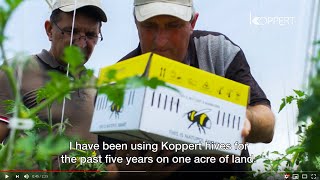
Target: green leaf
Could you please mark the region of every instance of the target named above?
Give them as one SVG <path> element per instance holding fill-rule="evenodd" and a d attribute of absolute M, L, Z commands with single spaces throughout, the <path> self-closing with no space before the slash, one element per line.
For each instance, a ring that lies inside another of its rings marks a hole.
<path fill-rule="evenodd" d="M 154 89 L 158 86 L 165 86 L 165 82 L 161 80 L 157 79 L 159 78 L 154 77 L 152 78 L 147 82 L 147 86 L 153 89 Z"/>
<path fill-rule="evenodd" d="M 268 164 L 270 164 L 271 161 L 267 159 L 268 160 L 264 160 L 263 163 Z"/>
<path fill-rule="evenodd" d="M 112 101 L 111 102 L 115 103 L 115 105 L 122 107 L 123 102 L 125 93 L 125 88 L 118 84 L 113 84 L 115 85 L 110 85 L 104 86 L 99 88 L 98 93 L 99 94 L 106 94 L 108 96 L 108 100 Z"/>
<path fill-rule="evenodd" d="M 147 79 L 143 77 L 134 76 L 134 77 L 127 78 L 126 81 L 126 86 L 128 89 L 132 89 L 141 87 L 145 86 Z"/>
<path fill-rule="evenodd" d="M 64 49 L 64 53 L 63 60 L 67 63 L 69 63 L 70 67 L 77 67 L 81 65 L 83 65 L 84 60 L 84 56 L 79 47 L 73 46 L 69 46 Z"/>
<path fill-rule="evenodd" d="M 282 109 L 285 107 L 286 103 L 285 98 L 280 99 L 282 100 L 282 102 L 279 109 L 278 114 L 281 110 L 282 112 Z"/>
<path fill-rule="evenodd" d="M 107 74 L 107 78 L 110 80 L 112 80 L 116 78 L 117 70 L 112 69 L 108 71 Z"/>
<path fill-rule="evenodd" d="M 2 145 L 2 147 L 0 151 L 0 166 L 1 168 L 5 166 L 7 155 L 8 155 L 9 147 L 10 144 L 5 144 L 7 145 Z"/>
<path fill-rule="evenodd" d="M 85 59 L 84 55 L 81 51 L 79 47 L 74 46 L 70 46 L 65 48 L 63 58 L 62 58 L 68 65 L 69 63 L 69 69 L 70 73 L 74 76 L 77 76 L 83 69 L 84 71 L 83 63 L 84 65 Z"/>
<path fill-rule="evenodd" d="M 36 123 L 34 128 L 37 129 L 49 129 L 50 125 L 48 123 L 44 122 L 38 122 L 40 123 Z"/>
<path fill-rule="evenodd" d="M 23 0 L 11 0 L 12 4 L 11 2 L 11 8 L 17 8 L 20 4 L 21 2 L 22 4 Z"/>
<path fill-rule="evenodd" d="M 294 98 L 293 96 L 287 96 L 286 99 L 286 104 L 291 104 L 291 103 Z"/>
<path fill-rule="evenodd" d="M 157 88 L 158 86 L 162 86 L 170 89 L 174 91 L 179 92 L 179 90 L 173 87 L 168 85 L 163 81 L 158 79 L 159 78 L 154 77 L 152 78 L 148 81 L 146 85 L 153 89 Z"/>
<path fill-rule="evenodd" d="M 53 71 L 47 72 L 51 79 L 50 81 L 46 83 L 44 87 L 39 89 L 37 95 L 37 99 L 36 99 L 38 103 L 56 94 L 58 93 L 56 92 L 66 92 L 66 94 L 64 94 L 62 93 L 57 99 L 58 102 L 62 102 L 63 98 L 68 95 L 68 91 L 71 89 L 72 83 L 72 82 L 69 77 L 59 72 Z"/>
<path fill-rule="evenodd" d="M 286 154 L 289 154 L 302 152 L 306 149 L 303 147 L 298 145 L 296 146 L 292 146 L 286 149 Z"/>
<path fill-rule="evenodd" d="M 297 102 L 297 106 L 299 110 L 302 104 L 306 99 L 298 99 Z"/>
<path fill-rule="evenodd" d="M 316 42 L 315 40 L 313 44 L 315 45 L 320 44 L 320 40 L 316 40 Z"/>
<path fill-rule="evenodd" d="M 6 100 L 2 102 L 3 106 L 4 104 L 5 110 L 7 113 L 8 114 L 13 114 L 15 105 L 15 101 L 13 100 Z"/>
<path fill-rule="evenodd" d="M 273 151 L 272 154 L 275 154 L 280 155 L 282 154 L 278 152 L 280 151 Z"/>
<path fill-rule="evenodd" d="M 301 134 L 302 132 L 302 127 L 300 126 L 298 126 L 298 132 L 297 130 L 296 134 Z"/>
<path fill-rule="evenodd" d="M 36 159 L 42 161 L 48 161 L 52 156 L 59 155 L 68 150 L 69 150 L 69 140 L 67 137 L 61 136 L 47 135 L 44 140 L 39 143 L 37 149 L 38 147 L 36 154 Z"/>
<path fill-rule="evenodd" d="M 314 163 L 317 170 L 320 170 L 320 155 L 319 155 L 315 157 L 313 161 L 313 163 Z"/>
<path fill-rule="evenodd" d="M 253 161 L 256 162 L 258 160 L 262 159 L 262 155 L 261 154 L 256 156 L 255 157 Z"/>
<path fill-rule="evenodd" d="M 24 137 L 22 137 L 18 138 L 15 147 L 15 151 L 18 152 L 22 152 L 26 155 L 24 156 L 31 156 L 33 153 L 36 146 L 35 141 L 36 143 L 37 135 L 32 133 L 28 133 L 28 136 Z"/>
<path fill-rule="evenodd" d="M 295 93 L 300 97 L 301 97 L 305 96 L 305 92 L 298 90 L 294 90 Z"/>
<path fill-rule="evenodd" d="M 0 34 L 0 44 L 1 44 L 8 38 L 6 36 Z"/>

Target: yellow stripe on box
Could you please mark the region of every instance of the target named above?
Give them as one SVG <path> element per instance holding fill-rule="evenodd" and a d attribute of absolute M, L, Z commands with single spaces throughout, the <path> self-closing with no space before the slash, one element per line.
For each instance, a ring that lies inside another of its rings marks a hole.
<path fill-rule="evenodd" d="M 249 94 L 250 87 L 246 85 L 239 83 L 217 75 L 210 73 L 176 61 L 158 55 L 153 53 L 152 61 L 149 68 L 148 75 L 149 78 L 156 77 L 161 80 L 165 81 L 167 83 L 177 85 L 189 89 L 212 96 L 243 106 L 247 106 Z M 136 75 L 142 75 L 146 68 L 150 53 L 147 53 L 142 55 L 120 62 L 112 66 L 107 67 L 101 69 L 99 76 L 99 81 L 100 83 L 106 80 L 106 75 L 109 70 L 113 69 L 117 71 L 116 79 L 120 79 Z"/>
<path fill-rule="evenodd" d="M 179 62 L 171 60 L 167 58 L 154 54 L 152 60 L 149 77 L 155 77 L 168 83 L 173 84 L 187 88 L 199 92 L 222 99 L 228 101 L 244 106 L 247 106 L 248 100 L 249 90 L 249 86 L 239 83 L 217 75 L 198 69 L 188 65 L 183 64 Z"/>
<path fill-rule="evenodd" d="M 116 77 L 117 80 L 120 80 L 125 78 L 134 76 L 138 75 L 142 75 L 145 70 L 150 53 L 146 54 L 144 54 L 133 58 L 127 59 L 129 60 L 122 61 L 111 66 L 108 66 L 100 69 L 98 80 L 99 85 L 100 84 L 103 82 L 108 80 L 107 75 L 110 70 L 117 70 Z"/>

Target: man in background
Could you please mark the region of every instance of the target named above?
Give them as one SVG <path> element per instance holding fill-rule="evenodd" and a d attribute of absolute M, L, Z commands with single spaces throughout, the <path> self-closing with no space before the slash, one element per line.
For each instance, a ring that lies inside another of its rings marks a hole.
<path fill-rule="evenodd" d="M 101 28 L 102 22 L 106 22 L 107 18 L 100 0 L 76 0 L 76 4 L 74 0 L 57 0 L 53 6 L 53 9 L 49 20 L 45 21 L 44 26 L 48 39 L 52 43 L 49 51 L 43 49 L 41 53 L 30 56 L 31 60 L 23 70 L 20 92 L 25 106 L 29 108 L 37 106 L 36 99 L 36 94 L 38 89 L 44 86 L 46 82 L 50 80 L 48 73 L 50 71 L 56 71 L 66 74 L 67 70 L 67 65 L 62 59 L 64 48 L 71 44 L 80 48 L 84 55 L 83 72 L 86 71 L 84 65 L 90 58 L 98 42 L 102 40 Z M 62 103 L 54 102 L 51 107 L 51 113 L 53 124 L 60 123 L 62 115 L 64 112 L 64 119 L 68 119 L 72 127 L 66 127 L 65 135 L 77 137 L 83 140 L 93 143 L 97 143 L 97 136 L 89 132 L 94 105 L 94 100 L 96 93 L 95 89 L 80 89 L 76 92 L 73 92 L 70 99 L 66 99 L 65 106 L 65 111 L 62 113 Z M 10 130 L 8 127 L 11 115 L 6 113 L 3 103 L 6 100 L 13 99 L 13 93 L 5 73 L 0 72 L 0 142 L 6 138 Z M 37 114 L 41 120 L 48 121 L 48 113 L 46 109 Z M 76 12 L 74 17 L 74 10 Z"/>

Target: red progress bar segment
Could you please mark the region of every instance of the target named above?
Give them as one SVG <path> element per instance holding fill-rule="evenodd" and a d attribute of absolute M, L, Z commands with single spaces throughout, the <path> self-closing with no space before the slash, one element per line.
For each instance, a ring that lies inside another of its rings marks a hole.
<path fill-rule="evenodd" d="M 0 170 L 0 172 L 23 172 L 21 173 L 30 172 L 28 173 L 35 172 L 49 172 L 47 173 L 54 172 L 64 172 L 69 173 L 80 172 L 93 173 L 102 172 L 98 170 Z"/>
<path fill-rule="evenodd" d="M 0 117 L 0 121 L 4 122 L 9 123 L 9 119 L 7 117 L 1 116 Z"/>

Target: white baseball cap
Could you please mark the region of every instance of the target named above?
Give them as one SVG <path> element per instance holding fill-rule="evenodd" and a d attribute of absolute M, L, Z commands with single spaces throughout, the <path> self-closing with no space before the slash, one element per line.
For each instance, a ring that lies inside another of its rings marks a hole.
<path fill-rule="evenodd" d="M 190 21 L 192 16 L 193 10 L 193 0 L 134 0 L 134 10 L 136 18 L 139 22 L 143 21 L 152 17 L 159 15 L 167 15 L 174 16 L 181 19 L 185 21 Z"/>
<path fill-rule="evenodd" d="M 103 9 L 101 0 L 56 0 L 56 1 L 53 6 L 52 11 L 59 9 L 64 12 L 70 12 L 75 10 L 76 9 L 87 6 L 91 7 L 96 11 L 98 15 L 100 20 L 104 22 L 107 22 L 107 18 L 106 14 Z"/>

